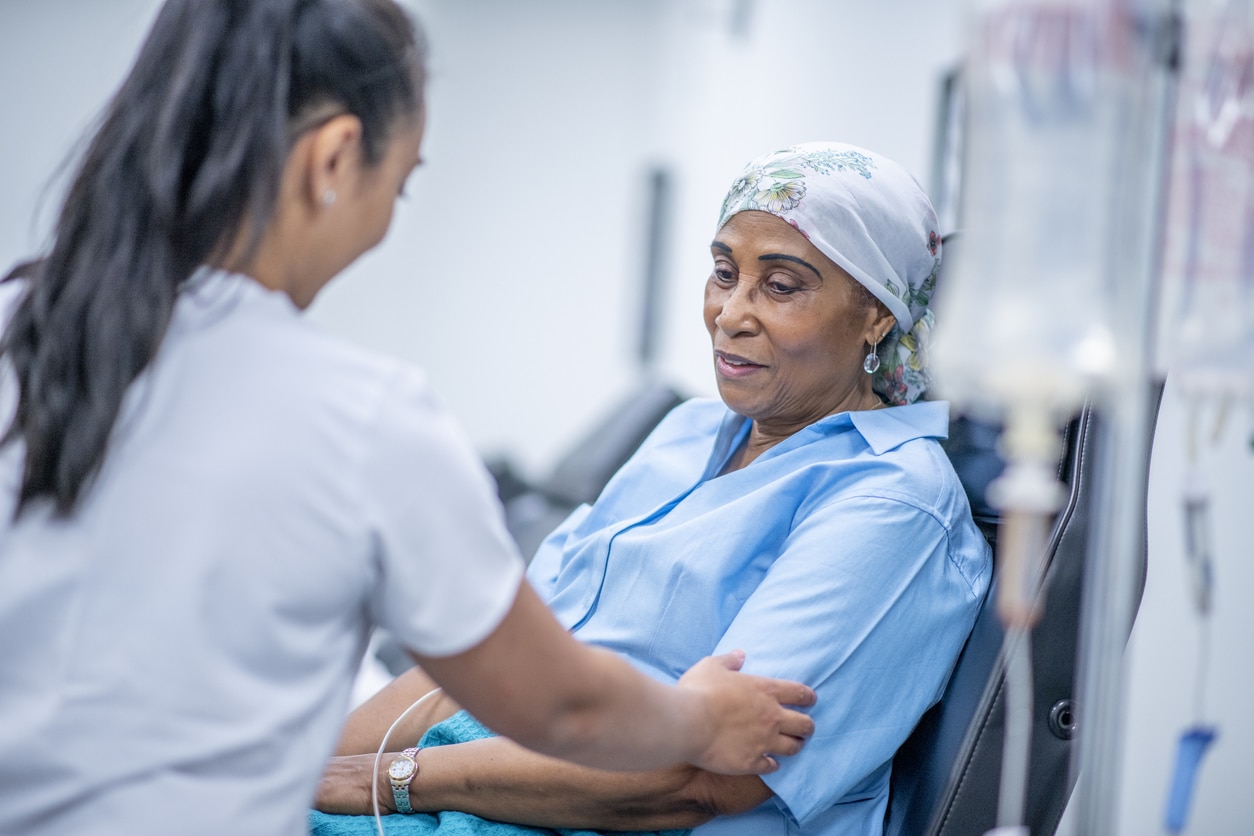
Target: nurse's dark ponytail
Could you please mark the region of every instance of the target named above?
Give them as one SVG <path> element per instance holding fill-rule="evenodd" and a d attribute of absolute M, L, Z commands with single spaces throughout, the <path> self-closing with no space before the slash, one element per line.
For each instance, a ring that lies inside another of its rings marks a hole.
<path fill-rule="evenodd" d="M 202 264 L 215 262 L 243 240 L 249 254 L 274 213 L 283 167 L 297 133 L 319 112 L 348 111 L 361 119 L 364 158 L 377 163 L 398 119 L 421 109 L 426 46 L 411 20 L 390 0 L 168 0 L 158 15 L 130 73 L 107 108 L 72 181 L 47 252 L 15 273 L 27 286 L 0 344 L 0 357 L 13 367 L 19 387 L 18 408 L 2 442 L 25 442 L 25 464 L 16 513 L 38 499 L 51 499 L 57 514 L 69 514 L 100 467 L 127 387 L 155 356 L 171 316 L 179 286 Z"/>

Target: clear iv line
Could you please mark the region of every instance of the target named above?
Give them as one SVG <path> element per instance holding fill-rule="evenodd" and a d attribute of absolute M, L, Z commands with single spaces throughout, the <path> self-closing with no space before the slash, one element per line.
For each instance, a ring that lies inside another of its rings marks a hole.
<path fill-rule="evenodd" d="M 1194 714 L 1195 724 L 1202 725 L 1205 714 L 1205 701 L 1206 681 L 1208 673 L 1210 649 L 1210 618 L 1202 616 L 1199 620 L 1199 635 L 1198 658 L 1195 674 L 1196 678 L 1194 692 Z"/>
<path fill-rule="evenodd" d="M 378 836 L 384 836 L 378 797 L 378 773 L 382 755 L 386 748 L 388 739 L 397 726 L 413 711 L 443 689 L 438 687 L 426 693 L 399 715 L 386 731 L 383 737 L 373 763 L 371 783 L 371 792 L 374 817 Z"/>

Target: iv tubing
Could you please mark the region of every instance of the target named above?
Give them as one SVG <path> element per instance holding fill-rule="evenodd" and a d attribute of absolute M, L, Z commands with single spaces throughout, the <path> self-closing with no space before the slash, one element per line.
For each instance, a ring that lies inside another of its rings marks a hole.
<path fill-rule="evenodd" d="M 997 822 L 998 828 L 1013 828 L 1021 826 L 1024 820 L 1030 759 L 1033 703 L 1033 674 L 1031 648 L 1031 635 L 1029 629 L 1011 628 L 1006 631 L 1003 646 L 1007 661 L 1005 693 L 1006 726 L 999 791 Z"/>
<path fill-rule="evenodd" d="M 372 768 L 371 791 L 374 817 L 378 836 L 384 836 L 378 799 L 378 771 L 382 755 L 385 750 L 389 737 L 398 725 L 413 711 L 443 689 L 438 687 L 426 693 L 399 715 L 386 731 L 376 753 Z"/>
<path fill-rule="evenodd" d="M 1024 834 L 1028 776 L 1030 772 L 1034 685 L 1031 631 L 1041 614 L 1045 555 L 1050 523 L 1065 498 L 1056 474 L 1058 439 L 1050 411 L 1041 403 L 1019 402 L 1011 409 L 1000 447 L 1007 460 L 1006 471 L 989 486 L 988 499 L 1003 511 L 1002 531 L 998 541 L 997 564 L 997 612 L 1005 630 L 1001 653 L 1006 665 L 1004 688 L 1005 729 L 999 785 L 996 829 L 985 836 Z"/>

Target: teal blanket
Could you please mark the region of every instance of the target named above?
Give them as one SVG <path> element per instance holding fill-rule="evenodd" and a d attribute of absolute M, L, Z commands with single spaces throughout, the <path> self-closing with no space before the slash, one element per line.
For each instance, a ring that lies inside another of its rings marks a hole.
<path fill-rule="evenodd" d="M 538 834 L 542 836 L 601 836 L 595 831 L 538 828 L 486 820 L 470 814 L 452 811 L 435 814 L 392 814 L 381 817 L 385 836 L 502 836 L 524 836 Z M 420 742 L 419 746 L 430 747 L 465 742 L 490 737 L 493 733 L 463 710 L 429 729 Z M 373 816 L 333 815 L 311 810 L 310 817 L 310 836 L 378 836 Z M 690 830 L 650 831 L 658 836 L 686 836 Z M 631 836 L 618 832 L 615 836 Z"/>

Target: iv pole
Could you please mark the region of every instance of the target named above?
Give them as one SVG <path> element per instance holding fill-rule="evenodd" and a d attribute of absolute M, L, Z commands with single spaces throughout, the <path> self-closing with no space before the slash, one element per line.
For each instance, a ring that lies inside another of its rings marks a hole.
<path fill-rule="evenodd" d="M 1081 836 L 1108 836 L 1115 832 L 1115 807 L 1119 797 L 1125 694 L 1124 642 L 1134 618 L 1140 559 L 1145 548 L 1144 509 L 1134 501 L 1138 492 L 1119 488 L 1146 481 L 1152 424 L 1156 417 L 1157 387 L 1152 379 L 1156 342 L 1157 306 L 1167 208 L 1167 198 L 1176 98 L 1181 61 L 1183 21 L 1179 0 L 1166 0 L 1148 22 L 1153 76 L 1140 107 L 1151 127 L 1137 152 L 1126 156 L 1122 173 L 1125 219 L 1121 232 L 1131 237 L 1124 252 L 1142 256 L 1111 264 L 1111 269 L 1131 271 L 1120 285 L 1129 291 L 1113 314 L 1124 318 L 1123 333 L 1141 335 L 1140 343 L 1120 359 L 1124 372 L 1113 379 L 1102 408 L 1107 421 L 1101 434 L 1097 508 L 1087 565 L 1080 637 L 1077 761 L 1077 833 Z"/>

